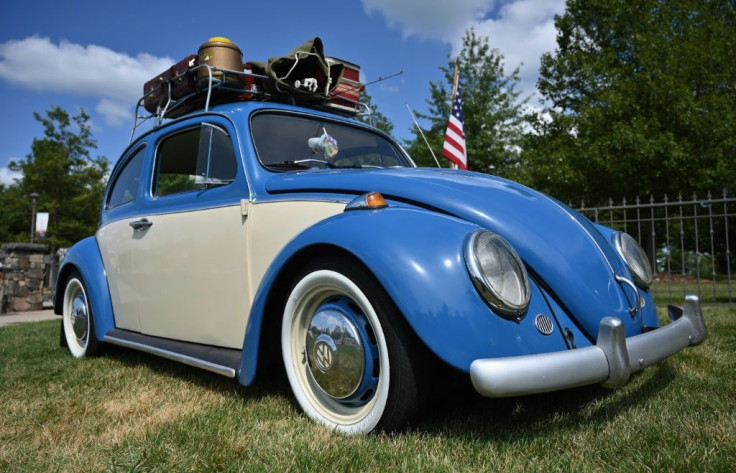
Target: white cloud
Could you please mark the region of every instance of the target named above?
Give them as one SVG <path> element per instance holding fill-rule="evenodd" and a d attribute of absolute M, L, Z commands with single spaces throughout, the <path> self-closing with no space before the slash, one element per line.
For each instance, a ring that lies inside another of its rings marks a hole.
<path fill-rule="evenodd" d="M 493 0 L 457 0 L 453 1 L 441 0 L 362 0 L 364 9 L 368 14 L 381 13 L 385 18 L 387 23 L 390 27 L 400 29 L 404 37 L 415 36 L 424 39 L 435 39 L 451 43 L 471 24 L 475 21 L 481 20 L 490 10 L 493 6 Z"/>
<path fill-rule="evenodd" d="M 14 184 L 14 179 L 19 179 L 22 177 L 22 173 L 13 171 L 6 167 L 0 167 L 0 183 L 7 185 Z"/>
<path fill-rule="evenodd" d="M 131 109 L 131 102 L 117 99 L 102 98 L 94 109 L 100 114 L 105 117 L 105 122 L 109 125 L 114 126 L 118 126 L 124 123 L 130 123 L 132 118 Z"/>
<path fill-rule="evenodd" d="M 553 51 L 556 46 L 556 29 L 554 23 L 554 14 L 563 14 L 565 6 L 565 0 L 516 0 L 501 7 L 496 18 L 484 20 L 475 24 L 476 32 L 480 35 L 488 37 L 491 47 L 496 48 L 503 54 L 507 73 L 520 64 L 521 88 L 528 94 L 536 89 L 536 81 L 539 75 L 540 59 L 543 53 Z M 459 44 L 454 47 L 459 49 Z"/>
<path fill-rule="evenodd" d="M 365 11 L 369 14 L 381 13 L 389 26 L 401 30 L 404 37 L 415 36 L 419 38 L 441 41 L 450 45 L 456 54 L 462 48 L 462 37 L 467 28 L 474 27 L 478 35 L 489 37 L 489 45 L 503 53 L 506 74 L 520 65 L 521 87 L 524 97 L 536 92 L 536 81 L 539 74 L 540 59 L 543 52 L 553 51 L 556 46 L 556 30 L 554 24 L 554 14 L 563 14 L 566 0 L 513 0 L 503 3 L 495 10 L 496 0 L 456 0 L 452 2 L 444 0 L 362 0 Z M 493 12 L 493 17 L 488 16 Z"/>
<path fill-rule="evenodd" d="M 62 41 L 57 45 L 48 38 L 34 36 L 18 40 L 10 40 L 0 45 L 0 78 L 17 86 L 40 92 L 68 93 L 83 96 L 99 98 L 100 102 L 96 108 L 99 113 L 103 114 L 107 123 L 116 124 L 132 117 L 132 108 L 142 93 L 142 83 L 174 64 L 172 59 L 156 57 L 148 54 L 140 54 L 134 57 L 96 45 L 83 45 Z"/>

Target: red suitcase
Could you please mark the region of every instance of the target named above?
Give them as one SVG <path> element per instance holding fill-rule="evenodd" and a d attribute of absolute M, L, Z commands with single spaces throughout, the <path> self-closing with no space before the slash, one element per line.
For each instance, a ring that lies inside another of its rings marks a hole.
<path fill-rule="evenodd" d="M 360 81 L 360 66 L 340 59 L 328 57 L 326 59 L 329 65 L 340 64 L 344 65 L 344 70 L 342 78 L 335 89 L 331 93 L 327 104 L 342 109 L 348 109 L 351 111 L 357 111 L 355 102 L 359 102 L 360 96 L 360 91 L 364 88 Z"/>
<path fill-rule="evenodd" d="M 169 98 L 169 91 L 172 100 L 176 100 L 190 94 L 198 91 L 195 75 L 191 70 L 198 65 L 197 55 L 190 55 L 185 58 L 144 84 L 144 108 L 151 113 L 156 113 L 159 108 L 166 106 Z"/>

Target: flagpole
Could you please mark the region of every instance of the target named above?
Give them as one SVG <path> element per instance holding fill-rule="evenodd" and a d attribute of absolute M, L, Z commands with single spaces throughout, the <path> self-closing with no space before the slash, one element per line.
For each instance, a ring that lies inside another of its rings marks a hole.
<path fill-rule="evenodd" d="M 450 97 L 450 106 L 452 110 L 453 103 L 457 90 L 459 75 L 459 57 L 457 57 L 455 62 L 453 80 L 452 93 Z M 451 161 L 450 167 L 453 169 L 458 169 L 458 167 L 455 163 Z"/>
<path fill-rule="evenodd" d="M 438 168 L 441 168 L 441 166 L 426 138 L 413 113 L 407 102 L 406 106 L 413 120 L 416 127 L 426 144 L 436 163 Z"/>
<path fill-rule="evenodd" d="M 451 106 L 457 91 L 457 88 L 459 76 L 459 58 L 456 58 L 454 69 L 453 83 L 452 92 L 450 99 Z"/>

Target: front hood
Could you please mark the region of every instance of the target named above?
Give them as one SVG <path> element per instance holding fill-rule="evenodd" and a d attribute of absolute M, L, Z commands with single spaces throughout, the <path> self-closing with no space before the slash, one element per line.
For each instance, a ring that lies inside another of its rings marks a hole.
<path fill-rule="evenodd" d="M 627 271 L 610 243 L 588 220 L 569 208 L 543 194 L 513 182 L 484 174 L 450 170 L 405 168 L 405 169 L 311 171 L 276 175 L 266 183 L 266 191 L 274 194 L 313 192 L 328 192 L 358 194 L 374 191 L 380 192 L 389 200 L 403 201 L 444 212 L 471 222 L 501 235 L 511 243 L 539 282 L 555 295 L 592 339 L 596 337 L 600 319 L 606 316 L 617 316 L 626 324 L 628 334 L 634 334 L 641 326 L 640 316 L 633 322 L 628 312 L 629 303 L 619 284 L 614 280 L 614 274 L 626 275 Z M 427 235 L 428 238 L 441 238 L 441 235 Z"/>

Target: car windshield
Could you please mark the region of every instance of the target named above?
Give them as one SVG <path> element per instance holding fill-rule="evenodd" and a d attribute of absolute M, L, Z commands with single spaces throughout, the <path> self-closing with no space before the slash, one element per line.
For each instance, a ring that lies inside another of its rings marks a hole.
<path fill-rule="evenodd" d="M 252 137 L 259 160 L 266 167 L 273 170 L 286 170 L 316 168 L 379 168 L 408 167 L 413 166 L 397 146 L 382 136 L 367 129 L 319 118 L 270 113 L 261 113 L 252 117 L 251 124 Z"/>

